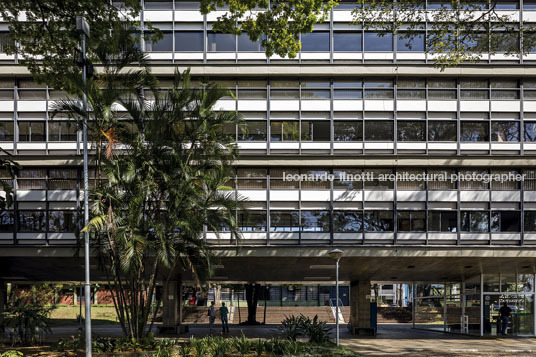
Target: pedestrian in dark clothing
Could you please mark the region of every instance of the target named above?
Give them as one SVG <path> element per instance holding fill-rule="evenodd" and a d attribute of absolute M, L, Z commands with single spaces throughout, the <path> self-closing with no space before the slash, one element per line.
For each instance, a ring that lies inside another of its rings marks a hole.
<path fill-rule="evenodd" d="M 512 310 L 509 308 L 506 302 L 504 302 L 502 307 L 501 307 L 499 311 L 499 315 L 501 323 L 501 333 L 502 335 L 506 335 L 506 331 L 508 326 Z"/>
<path fill-rule="evenodd" d="M 227 306 L 226 308 L 225 303 L 222 302 L 222 306 L 220 307 L 220 311 L 222 324 L 223 332 L 229 332 L 228 321 L 228 316 L 229 312 Z"/>

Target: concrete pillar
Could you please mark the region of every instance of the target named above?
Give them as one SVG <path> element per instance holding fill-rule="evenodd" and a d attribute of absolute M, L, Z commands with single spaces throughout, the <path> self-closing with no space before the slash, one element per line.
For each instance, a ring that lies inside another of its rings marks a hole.
<path fill-rule="evenodd" d="M 177 333 L 182 320 L 182 305 L 181 301 L 182 297 L 182 286 L 181 282 L 175 281 L 169 281 L 164 287 L 163 300 L 162 304 L 163 316 L 162 315 L 163 322 L 161 332 L 168 333 Z"/>
<path fill-rule="evenodd" d="M 2 315 L 1 315 L 5 310 L 5 306 L 7 302 L 7 286 L 5 282 L 1 281 L 0 282 L 0 319 Z"/>
<path fill-rule="evenodd" d="M 371 286 L 369 280 L 351 281 L 350 288 L 350 323 L 353 329 L 366 329 L 371 327 L 370 322 L 370 300 Z"/>

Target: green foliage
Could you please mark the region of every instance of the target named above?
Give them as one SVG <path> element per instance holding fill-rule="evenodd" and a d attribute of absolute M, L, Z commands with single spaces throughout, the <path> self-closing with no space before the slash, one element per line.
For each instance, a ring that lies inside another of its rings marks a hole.
<path fill-rule="evenodd" d="M 168 339 L 162 340 L 156 340 L 151 333 L 147 336 L 139 339 L 126 337 L 119 338 L 100 336 L 95 336 L 92 341 L 92 345 L 93 351 L 100 353 L 124 352 L 129 351 L 156 351 L 155 353 L 165 357 L 170 350 L 178 344 L 177 340 Z M 59 340 L 56 346 L 56 349 L 61 352 L 73 351 L 74 352 L 82 351 L 85 347 L 85 337 L 81 330 L 77 335 L 67 339 L 63 339 Z"/>
<path fill-rule="evenodd" d="M 232 343 L 235 349 L 239 352 L 241 356 L 244 356 L 249 353 L 250 350 L 253 346 L 250 340 L 245 336 L 243 332 L 242 332 L 240 337 L 234 337 Z"/>
<path fill-rule="evenodd" d="M 207 339 L 210 350 L 211 357 L 224 357 L 228 355 L 231 350 L 232 345 L 229 339 L 226 339 L 220 336 L 214 337 L 210 335 Z"/>
<path fill-rule="evenodd" d="M 22 357 L 23 355 L 23 353 L 19 351 L 13 350 L 10 350 L 6 351 L 1 354 L 0 353 L 0 357 Z"/>
<path fill-rule="evenodd" d="M 330 332 L 330 328 L 327 326 L 327 322 L 323 321 L 319 321 L 318 317 L 316 314 L 312 320 L 308 316 L 305 322 L 305 333 L 309 339 L 310 342 L 319 344 L 329 341 Z"/>
<path fill-rule="evenodd" d="M 186 344 L 182 344 L 179 349 L 180 355 L 183 357 L 191 357 L 192 355 L 192 349 L 190 344 L 188 344 L 184 343 Z"/>
<path fill-rule="evenodd" d="M 313 31 L 313 25 L 325 21 L 328 17 L 330 9 L 337 5 L 337 1 L 311 0 L 295 0 L 281 1 L 253 0 L 201 0 L 201 12 L 205 14 L 227 5 L 229 9 L 225 14 L 221 15 L 213 26 L 216 31 L 237 34 L 246 33 L 253 42 L 260 40 L 267 56 L 277 55 L 284 57 L 294 58 L 301 47 L 299 33 L 307 33 Z M 260 9 L 264 11 L 251 11 Z"/>
<path fill-rule="evenodd" d="M 379 31 L 383 35 L 390 33 L 397 33 L 399 39 L 406 41 L 406 45 L 410 48 L 413 40 L 423 34 L 425 19 L 428 27 L 427 35 L 424 39 L 426 50 L 435 60 L 436 65 L 442 68 L 458 65 L 465 62 L 479 62 L 484 54 L 504 53 L 508 56 L 518 56 L 528 53 L 536 44 L 535 25 L 527 22 L 520 23 L 518 19 L 507 12 L 497 11 L 497 1 L 451 0 L 442 1 L 439 7 L 426 11 L 424 9 L 424 1 L 420 0 L 395 1 L 389 0 L 359 0 L 353 12 L 355 24 L 363 25 L 365 29 Z M 524 44 L 520 47 L 519 40 L 522 36 Z"/>
<path fill-rule="evenodd" d="M 192 349 L 195 353 L 195 355 L 200 357 L 202 356 L 206 356 L 208 355 L 210 351 L 210 347 L 207 339 L 205 338 L 200 339 L 193 337 L 191 337 L 189 342 Z"/>
<path fill-rule="evenodd" d="M 298 316 L 291 315 L 290 317 L 286 317 L 282 322 L 283 333 L 286 338 L 291 341 L 296 341 L 297 338 L 307 336 L 312 343 L 323 343 L 329 341 L 330 329 L 327 325 L 327 322 L 319 320 L 317 315 L 312 319 L 301 314 Z"/>
<path fill-rule="evenodd" d="M 266 350 L 277 356 L 279 356 L 284 355 L 288 353 L 288 348 L 289 340 L 287 339 L 282 339 L 277 337 L 273 337 L 273 338 L 266 342 Z"/>
<path fill-rule="evenodd" d="M 258 357 L 262 356 L 262 355 L 266 349 L 266 343 L 264 340 L 260 339 L 259 339 L 252 343 L 256 354 Z"/>
<path fill-rule="evenodd" d="M 76 66 L 74 49 L 80 47 L 80 35 L 76 30 L 76 16 L 84 16 L 90 25 L 90 38 L 86 46 L 88 55 L 92 60 L 97 61 L 98 57 L 95 51 L 97 47 L 106 44 L 109 49 L 113 49 L 114 41 L 109 35 L 119 27 L 125 26 L 134 29 L 140 24 L 135 19 L 141 8 L 141 3 L 136 0 L 126 0 L 121 8 L 116 8 L 110 1 L 76 0 L 44 0 L 40 1 L 26 0 L 18 1 L 0 1 L 0 15 L 4 21 L 8 23 L 9 33 L 9 44 L 5 47 L 8 54 L 18 54 L 20 63 L 26 66 L 37 80 L 46 82 L 57 89 L 70 89 L 62 79 L 76 73 L 80 73 L 80 69 Z M 137 38 L 133 35 L 128 42 L 135 43 Z M 27 21 L 17 21 L 22 16 L 26 17 Z M 155 32 L 155 39 L 160 38 L 161 34 Z"/>
<path fill-rule="evenodd" d="M 1 324 L 0 328 L 11 328 L 10 338 L 12 344 L 36 344 L 41 334 L 50 333 L 49 320 L 50 312 L 56 307 L 53 303 L 54 290 L 54 286 L 47 284 L 33 285 L 29 290 L 18 292 L 13 291 L 10 303 L 0 319 Z"/>
<path fill-rule="evenodd" d="M 296 341 L 297 338 L 302 337 L 305 333 L 305 328 L 306 318 L 302 313 L 297 317 L 293 315 L 286 317 L 282 322 L 283 333 L 285 337 L 289 340 Z"/>

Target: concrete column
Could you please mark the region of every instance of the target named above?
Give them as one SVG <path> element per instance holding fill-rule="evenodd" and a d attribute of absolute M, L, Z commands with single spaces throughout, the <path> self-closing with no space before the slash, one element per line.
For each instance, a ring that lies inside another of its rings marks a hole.
<path fill-rule="evenodd" d="M 5 306 L 7 302 L 6 300 L 7 296 L 7 287 L 5 282 L 1 281 L 0 282 L 0 317 L 1 319 L 1 315 L 5 310 Z"/>
<path fill-rule="evenodd" d="M 371 286 L 369 280 L 351 281 L 350 288 L 350 323 L 353 329 L 370 328 L 370 298 Z"/>
<path fill-rule="evenodd" d="M 182 305 L 181 301 L 182 297 L 182 286 L 181 282 L 175 281 L 170 281 L 164 285 L 163 302 L 162 306 L 163 312 L 163 322 L 161 332 L 172 333 L 177 333 L 178 329 L 181 324 L 182 318 Z"/>

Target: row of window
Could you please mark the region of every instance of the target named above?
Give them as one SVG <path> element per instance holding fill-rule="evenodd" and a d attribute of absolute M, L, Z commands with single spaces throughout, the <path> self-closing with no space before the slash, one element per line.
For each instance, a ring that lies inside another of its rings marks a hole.
<path fill-rule="evenodd" d="M 482 190 L 505 191 L 519 190 L 523 182 L 523 189 L 527 191 L 536 191 L 536 170 L 528 169 L 521 170 L 515 169 L 396 169 L 369 169 L 353 168 L 315 169 L 273 168 L 269 170 L 262 168 L 237 168 L 234 179 L 228 182 L 228 186 L 242 190 L 266 190 L 269 179 L 270 190 L 329 190 L 332 184 L 334 190 L 349 190 L 374 189 L 393 190 L 396 181 L 398 191 L 419 191 L 426 190 L 437 191 L 456 190 L 458 186 L 462 190 Z M 16 174 L 17 188 L 21 190 L 76 190 L 78 186 L 78 169 L 58 168 L 51 169 L 39 168 L 28 168 L 19 170 Z M 4 170 L 0 175 L 0 179 L 7 180 L 13 186 L 13 181 Z M 94 184 L 95 170 L 89 170 L 90 185 Z"/>
<path fill-rule="evenodd" d="M 333 190 L 359 190 L 363 189 L 372 190 L 378 189 L 385 190 L 393 190 L 396 181 L 398 191 L 421 191 L 426 190 L 435 191 L 462 190 L 485 190 L 504 191 L 519 190 L 522 182 L 525 191 L 536 191 L 536 170 L 496 169 L 406 169 L 371 169 L 347 168 L 321 169 L 270 168 L 269 173 L 266 169 L 258 168 L 237 168 L 235 180 L 227 184 L 232 187 L 241 190 L 265 190 L 269 179 L 270 190 L 329 190 L 333 184 Z"/>
<path fill-rule="evenodd" d="M 143 0 L 144 10 L 199 10 L 200 1 L 189 1 L 177 0 L 173 1 L 157 0 Z M 410 5 L 416 9 L 427 9 L 431 10 L 446 9 L 453 9 L 453 2 L 450 0 L 424 0 L 417 2 L 412 2 Z M 515 10 L 521 8 L 519 0 L 502 0 L 498 1 L 493 1 L 496 10 Z M 472 1 L 470 5 L 462 2 L 460 6 L 465 9 L 472 10 L 478 9 L 483 10 L 488 9 L 489 5 L 489 1 L 480 0 Z M 334 10 L 351 10 L 360 8 L 361 4 L 354 0 L 345 0 L 339 2 L 338 6 L 335 7 Z M 536 0 L 523 0 L 522 5 L 523 10 L 536 10 Z M 114 6 L 121 8 L 125 3 L 121 1 L 113 1 Z M 222 10 L 228 9 L 228 6 L 224 5 L 217 9 Z"/>
<path fill-rule="evenodd" d="M 460 90 L 460 99 L 519 99 L 521 83 L 524 89 L 523 98 L 536 98 L 536 79 L 492 79 L 470 78 L 411 78 L 399 77 L 397 78 L 376 78 L 312 79 L 272 79 L 268 81 L 261 79 L 216 79 L 215 82 L 232 91 L 234 96 L 240 99 L 266 99 L 268 92 L 268 83 L 270 87 L 270 99 L 330 99 L 357 99 L 394 98 L 393 89 L 397 86 L 397 99 L 457 99 L 458 81 Z M 47 100 L 64 99 L 67 95 L 61 91 L 56 91 L 34 82 L 21 79 L 17 84 L 17 99 L 22 100 Z M 15 80 L 0 80 L 0 100 L 13 100 Z M 192 81 L 192 87 L 202 87 L 202 78 L 197 78 Z M 163 87 L 171 85 L 170 81 L 165 78 L 159 78 Z M 152 93 L 148 92 L 145 97 L 152 98 Z"/>
<path fill-rule="evenodd" d="M 56 121 L 48 121 L 48 136 L 47 133 L 46 126 L 44 121 L 17 121 L 18 131 L 18 142 L 44 142 L 48 140 L 52 142 L 61 141 L 77 141 L 77 135 L 78 129 L 76 123 L 72 122 Z M 0 141 L 13 141 L 15 137 L 14 124 L 11 120 L 10 122 L 5 121 L 0 123 Z"/>
<path fill-rule="evenodd" d="M 398 120 L 396 124 L 396 140 L 402 142 L 423 142 L 427 141 L 436 142 L 521 142 L 520 121 L 460 121 L 459 126 L 456 121 L 420 121 Z M 394 122 L 390 120 L 381 120 L 333 121 L 333 125 L 327 120 L 311 121 L 269 121 L 270 134 L 269 138 L 271 142 L 286 142 L 307 141 L 330 142 L 332 130 L 334 142 L 351 142 L 372 141 L 389 142 L 394 141 L 395 135 Z M 235 135 L 238 141 L 268 141 L 267 121 L 246 121 L 245 128 L 238 129 L 233 126 L 227 128 L 229 135 Z M 523 122 L 523 142 L 536 142 L 536 122 Z"/>
<path fill-rule="evenodd" d="M 316 31 L 309 33 L 301 34 L 301 52 L 308 52 L 359 52 L 414 52 L 424 52 L 427 40 L 433 42 L 448 38 L 449 34 L 437 34 L 433 32 L 414 32 L 400 35 L 359 30 L 352 31 L 334 31 L 331 36 L 329 31 Z M 208 32 L 205 38 L 205 32 L 201 30 L 197 31 L 178 31 L 174 32 L 162 30 L 163 38 L 156 42 L 145 40 L 145 52 L 204 52 L 206 43 L 206 52 L 265 52 L 260 41 L 252 42 L 247 34 L 238 35 L 212 32 Z M 490 50 L 494 52 L 507 52 L 520 46 L 519 36 L 513 36 L 506 42 L 502 33 L 498 32 L 491 32 L 491 40 L 484 40 L 485 34 L 469 35 L 464 46 L 472 49 L 482 40 L 490 43 Z M 494 37 L 501 38 L 503 41 L 496 41 Z"/>
<path fill-rule="evenodd" d="M 17 210 L 17 222 L 15 222 L 15 216 L 13 211 L 6 211 L 0 212 L 0 233 L 13 233 L 17 227 L 16 231 L 22 233 L 46 232 L 53 233 L 74 233 L 77 229 L 77 212 L 70 210 Z"/>
<path fill-rule="evenodd" d="M 395 228 L 399 232 L 458 232 L 458 226 L 460 232 L 521 232 L 521 213 L 517 211 L 461 211 L 458 225 L 458 211 L 398 211 L 395 220 L 393 211 L 373 210 L 339 211 L 317 210 L 285 211 L 270 210 L 270 224 L 268 225 L 267 211 L 253 211 L 246 213 L 239 213 L 238 222 L 240 229 L 245 232 L 263 232 L 268 229 L 273 232 L 330 232 L 331 224 L 335 233 L 382 232 L 393 232 Z M 536 232 L 536 211 L 524 211 L 524 232 Z"/>
<path fill-rule="evenodd" d="M 333 121 L 325 120 L 311 121 L 307 120 L 297 121 L 280 121 L 274 120 L 269 123 L 270 133 L 269 138 L 271 142 L 286 142 L 307 141 L 330 142 L 332 130 L 334 142 L 348 142 L 375 141 L 386 142 L 394 141 L 395 135 L 394 122 L 390 120 L 379 120 Z M 521 142 L 520 121 L 460 121 L 459 126 L 456 121 L 420 121 L 397 120 L 396 137 L 399 142 L 457 142 Z M 47 136 L 45 121 L 18 121 L 18 142 L 43 142 L 48 141 L 52 142 L 63 141 L 77 141 L 77 125 L 72 122 L 66 122 L 48 121 L 48 134 Z M 225 128 L 227 134 L 235 136 L 236 141 L 267 141 L 268 135 L 267 121 L 257 121 L 247 120 L 243 128 L 229 126 Z M 15 138 L 14 123 L 5 121 L 0 123 L 0 142 L 12 142 Z M 536 122 L 524 122 L 523 131 L 523 142 L 536 142 Z"/>
<path fill-rule="evenodd" d="M 269 230 L 273 232 L 330 232 L 330 227 L 333 223 L 333 231 L 339 233 L 370 232 L 393 232 L 396 224 L 397 232 L 457 232 L 459 226 L 461 232 L 521 232 L 521 215 L 519 211 L 460 211 L 460 224 L 458 225 L 458 213 L 454 211 L 398 211 L 395 223 L 393 211 L 368 210 L 350 211 L 337 211 L 317 210 L 283 211 L 271 210 Z M 22 233 L 45 232 L 55 233 L 68 232 L 74 233 L 77 228 L 77 212 L 70 210 L 17 210 L 17 223 L 13 211 L 4 211 L 0 213 L 0 233 L 11 233 L 15 231 Z M 243 232 L 265 232 L 267 228 L 267 211 L 251 211 L 238 214 L 238 225 Z M 536 211 L 524 211 L 524 232 L 536 232 Z"/>

